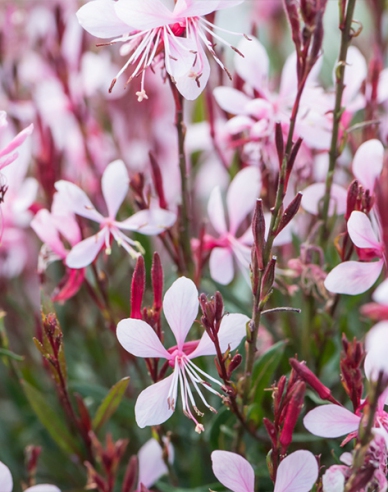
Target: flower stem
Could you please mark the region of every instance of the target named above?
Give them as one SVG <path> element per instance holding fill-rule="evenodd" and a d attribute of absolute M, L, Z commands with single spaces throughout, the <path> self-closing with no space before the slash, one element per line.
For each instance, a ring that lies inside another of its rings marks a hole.
<path fill-rule="evenodd" d="M 333 112 L 333 122 L 332 135 L 329 156 L 329 167 L 325 184 L 325 191 L 322 208 L 321 217 L 323 223 L 321 230 L 320 242 L 323 243 L 327 235 L 327 225 L 331 191 L 336 163 L 340 154 L 339 143 L 339 135 L 341 119 L 344 109 L 342 106 L 342 98 L 345 86 L 344 80 L 347 54 L 349 44 L 353 37 L 352 28 L 353 17 L 356 0 L 349 0 L 345 12 L 344 6 L 346 2 L 342 0 L 342 7 L 340 17 L 341 40 L 339 57 L 337 67 L 335 72 L 336 78 L 336 83 L 335 104 Z"/>

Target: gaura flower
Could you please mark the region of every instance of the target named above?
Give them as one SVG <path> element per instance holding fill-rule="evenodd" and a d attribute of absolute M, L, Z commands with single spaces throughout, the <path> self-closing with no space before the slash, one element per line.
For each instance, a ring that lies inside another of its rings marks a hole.
<path fill-rule="evenodd" d="M 318 478 L 318 466 L 317 461 L 311 452 L 304 450 L 299 450 L 292 453 L 281 461 L 277 471 L 274 492 L 309 492 Z M 213 472 L 217 478 L 222 484 L 233 492 L 254 492 L 254 470 L 247 460 L 241 456 L 232 452 L 216 450 L 211 453 Z"/>
<path fill-rule="evenodd" d="M 138 357 L 149 358 L 165 358 L 173 369 L 173 373 L 166 378 L 152 385 L 141 392 L 135 406 L 135 415 L 137 424 L 142 428 L 152 425 L 158 425 L 166 421 L 173 413 L 176 407 L 179 387 L 182 406 L 184 414 L 194 422 L 196 426 L 195 430 L 199 433 L 204 430 L 203 425 L 199 423 L 195 415 L 199 416 L 203 415 L 197 407 L 190 384 L 194 387 L 203 403 L 210 411 L 217 412 L 206 400 L 201 390 L 201 386 L 214 394 L 221 396 L 203 377 L 217 385 L 222 386 L 220 382 L 195 365 L 192 360 L 199 356 L 216 354 L 215 346 L 205 331 L 200 340 L 195 342 L 185 342 L 187 335 L 197 316 L 199 307 L 198 292 L 193 282 L 185 277 L 181 277 L 173 283 L 164 296 L 163 305 L 164 314 L 177 342 L 176 346 L 166 349 L 163 345 L 153 329 L 144 321 L 131 318 L 120 321 L 117 327 L 117 337 L 122 346 L 130 353 Z M 240 314 L 228 314 L 223 317 L 218 335 L 221 351 L 225 352 L 230 346 L 231 351 L 237 347 L 246 333 L 246 323 L 250 320 L 247 316 Z"/>
<path fill-rule="evenodd" d="M 1 492 L 12 492 L 13 486 L 13 481 L 11 473 L 8 467 L 4 463 L 0 462 L 0 488 Z M 25 492 L 61 492 L 56 486 L 47 484 L 39 484 L 25 489 Z"/>
<path fill-rule="evenodd" d="M 102 177 L 102 191 L 108 210 L 108 216 L 104 217 L 96 210 L 84 191 L 74 184 L 63 180 L 57 182 L 55 186 L 59 193 L 66 199 L 71 209 L 74 213 L 94 221 L 100 224 L 100 232 L 76 244 L 66 256 L 66 265 L 72 269 L 82 268 L 90 264 L 104 246 L 107 254 L 111 253 L 110 240 L 111 234 L 119 245 L 123 246 L 129 254 L 136 257 L 140 254 L 134 250 L 133 246 L 139 247 L 138 243 L 126 236 L 121 230 L 136 231 L 145 235 L 156 235 L 162 232 L 167 228 L 172 226 L 176 219 L 175 213 L 163 209 L 155 208 L 140 211 L 123 221 L 116 221 L 116 215 L 128 192 L 129 186 L 129 177 L 124 163 L 120 160 L 116 160 L 107 166 Z"/>
<path fill-rule="evenodd" d="M 209 77 L 210 69 L 203 45 L 207 48 L 217 63 L 225 70 L 223 63 L 217 56 L 212 43 L 207 37 L 210 33 L 213 38 L 229 46 L 231 46 L 212 30 L 219 29 L 203 17 L 215 11 L 237 5 L 244 0 L 178 0 L 171 11 L 162 0 L 94 0 L 81 7 L 77 13 L 78 19 L 83 28 L 93 35 L 102 38 L 114 38 L 111 43 L 124 42 L 121 51 L 122 55 L 129 54 L 129 58 L 112 83 L 110 89 L 111 90 L 119 76 L 131 65 L 136 66 L 128 81 L 141 75 L 141 88 L 136 94 L 139 100 L 148 99 L 144 86 L 145 70 L 156 63 L 163 52 L 166 71 L 172 78 L 181 94 L 187 99 L 195 99 L 203 90 Z"/>

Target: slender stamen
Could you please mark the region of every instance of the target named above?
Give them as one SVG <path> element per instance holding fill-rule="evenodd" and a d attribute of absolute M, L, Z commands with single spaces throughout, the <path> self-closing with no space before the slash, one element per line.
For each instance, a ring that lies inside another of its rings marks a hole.
<path fill-rule="evenodd" d="M 187 373 L 195 388 L 205 406 L 210 410 L 213 411 L 214 409 L 206 400 L 202 393 L 200 388 L 197 383 L 197 381 L 200 382 L 202 381 L 195 380 L 197 379 L 194 377 L 189 369 L 188 365 L 186 368 L 187 372 Z"/>
<path fill-rule="evenodd" d="M 219 381 L 211 376 L 194 364 L 191 360 L 187 358 L 187 363 L 191 366 L 197 371 L 205 376 L 210 380 L 217 384 L 221 387 L 224 385 Z M 210 387 L 205 386 L 210 390 Z"/>

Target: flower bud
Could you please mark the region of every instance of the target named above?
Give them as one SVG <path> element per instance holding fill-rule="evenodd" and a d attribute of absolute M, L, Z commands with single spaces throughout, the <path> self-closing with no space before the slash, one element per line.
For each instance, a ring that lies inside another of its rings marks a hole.
<path fill-rule="evenodd" d="M 145 288 L 145 271 L 144 258 L 140 255 L 137 260 L 136 264 L 132 278 L 131 287 L 131 310 L 130 317 L 137 319 L 142 319 L 141 312 L 141 308 L 143 296 Z"/>

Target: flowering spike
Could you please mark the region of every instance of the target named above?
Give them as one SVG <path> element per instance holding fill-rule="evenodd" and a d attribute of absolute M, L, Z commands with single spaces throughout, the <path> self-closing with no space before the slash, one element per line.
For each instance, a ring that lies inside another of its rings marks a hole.
<path fill-rule="evenodd" d="M 292 437 L 295 426 L 303 406 L 305 392 L 306 386 L 303 381 L 298 381 L 293 386 L 289 402 L 288 403 L 283 426 L 280 436 L 280 443 L 282 447 L 282 454 L 284 454 L 292 441 Z"/>
<path fill-rule="evenodd" d="M 153 261 L 151 271 L 152 283 L 154 299 L 153 306 L 154 310 L 159 311 L 162 306 L 163 281 L 163 270 L 160 257 L 156 251 L 153 256 Z"/>
<path fill-rule="evenodd" d="M 265 221 L 262 203 L 262 199 L 257 199 L 256 206 L 252 221 L 252 229 L 254 241 L 254 250 L 256 254 L 257 266 L 259 270 L 263 270 L 264 266 L 264 253 L 266 241 L 265 240 Z"/>
<path fill-rule="evenodd" d="M 279 164 L 279 168 L 281 169 L 284 156 L 284 144 L 282 128 L 280 121 L 275 124 L 275 142 L 278 158 Z"/>
<path fill-rule="evenodd" d="M 131 289 L 131 317 L 137 319 L 142 319 L 141 310 L 143 296 L 144 294 L 146 278 L 145 277 L 145 271 L 144 258 L 140 255 L 137 260 L 136 264 L 132 278 Z"/>
<path fill-rule="evenodd" d="M 284 229 L 294 217 L 297 213 L 299 209 L 301 201 L 302 201 L 302 196 L 303 196 L 301 192 L 298 192 L 298 193 L 290 203 L 287 207 L 285 211 L 283 213 L 278 227 L 276 231 L 276 235 L 278 235 L 282 229 Z"/>
<path fill-rule="evenodd" d="M 274 281 L 275 277 L 276 256 L 273 256 L 269 262 L 264 273 L 262 281 L 262 286 L 260 299 L 263 304 L 268 298 L 271 294 Z"/>

